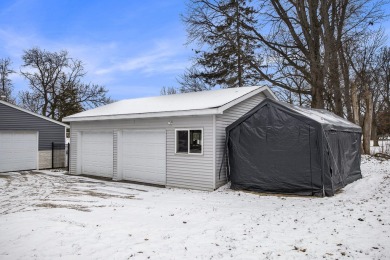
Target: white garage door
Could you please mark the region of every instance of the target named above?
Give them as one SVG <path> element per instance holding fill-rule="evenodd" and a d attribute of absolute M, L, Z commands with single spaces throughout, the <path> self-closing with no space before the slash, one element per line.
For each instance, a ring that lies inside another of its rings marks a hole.
<path fill-rule="evenodd" d="M 23 170 L 37 169 L 38 161 L 38 133 L 35 131 L 21 131 L 21 132 L 0 131 L 0 172 Z"/>
<path fill-rule="evenodd" d="M 122 161 L 123 179 L 128 180 L 148 183 L 166 185 L 166 130 L 132 130 L 123 132 L 122 153 Z"/>
<path fill-rule="evenodd" d="M 113 132 L 83 132 L 82 135 L 81 170 L 82 174 L 112 178 L 113 174 Z"/>

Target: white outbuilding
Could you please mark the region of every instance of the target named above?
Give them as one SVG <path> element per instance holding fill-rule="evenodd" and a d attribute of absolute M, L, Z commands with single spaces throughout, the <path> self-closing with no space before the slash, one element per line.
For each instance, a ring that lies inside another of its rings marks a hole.
<path fill-rule="evenodd" d="M 269 87 L 243 87 L 152 97 L 123 100 L 67 117 L 63 121 L 70 122 L 71 141 L 70 156 L 70 174 L 100 176 L 114 179 L 161 185 L 169 187 L 178 187 L 205 190 L 213 190 L 226 183 L 225 167 L 220 171 L 222 161 L 225 138 L 225 128 L 256 106 L 266 97 L 276 99 Z"/>

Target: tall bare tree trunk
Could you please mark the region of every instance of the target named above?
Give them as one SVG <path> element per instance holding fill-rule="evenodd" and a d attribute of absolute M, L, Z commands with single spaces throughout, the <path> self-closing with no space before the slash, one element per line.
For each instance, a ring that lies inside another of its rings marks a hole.
<path fill-rule="evenodd" d="M 240 15 L 239 4 L 237 0 L 236 5 L 236 20 L 237 18 L 236 24 L 237 50 L 237 63 L 238 75 L 237 73 L 238 79 L 238 87 L 243 87 L 242 78 L 241 56 L 241 47 L 240 40 L 241 42 L 240 35 Z"/>
<path fill-rule="evenodd" d="M 365 99 L 366 109 L 364 117 L 363 136 L 363 150 L 364 154 L 370 154 L 370 143 L 372 126 L 373 110 L 373 105 L 372 94 L 368 88 L 369 87 L 366 87 L 365 94 Z"/>
<path fill-rule="evenodd" d="M 353 81 L 351 84 L 351 92 L 352 108 L 353 122 L 358 125 L 359 125 L 359 120 L 360 122 L 359 115 L 359 109 L 358 96 L 356 84 Z"/>
<path fill-rule="evenodd" d="M 372 129 L 371 134 L 371 138 L 373 141 L 373 145 L 375 146 L 379 146 L 379 140 L 377 132 L 378 129 L 377 128 L 376 116 L 374 115 L 373 114 Z"/>
<path fill-rule="evenodd" d="M 339 56 L 341 68 L 344 84 L 344 101 L 346 109 L 347 115 L 347 119 L 352 122 L 354 122 L 353 117 L 352 105 L 351 88 L 351 84 L 349 72 L 350 67 L 349 66 L 345 56 L 344 49 L 340 47 L 339 52 Z"/>

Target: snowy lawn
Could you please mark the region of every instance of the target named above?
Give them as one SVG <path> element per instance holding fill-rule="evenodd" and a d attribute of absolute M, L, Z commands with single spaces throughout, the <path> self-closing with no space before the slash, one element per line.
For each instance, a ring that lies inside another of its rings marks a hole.
<path fill-rule="evenodd" d="M 125 183 L 111 182 L 47 171 L 0 174 L 0 259 L 175 259 L 314 259 L 318 258 L 335 259 L 390 259 L 390 162 L 363 157 L 362 168 L 364 178 L 348 186 L 333 198 L 322 198 L 279 196 L 267 196 L 230 190 L 224 187 L 214 192 L 205 192 L 180 189 L 168 189 Z"/>
<path fill-rule="evenodd" d="M 378 142 L 379 146 L 373 146 L 373 141 L 370 141 L 370 152 L 372 155 L 377 153 L 381 153 L 388 154 L 390 155 L 390 140 L 379 140 Z"/>

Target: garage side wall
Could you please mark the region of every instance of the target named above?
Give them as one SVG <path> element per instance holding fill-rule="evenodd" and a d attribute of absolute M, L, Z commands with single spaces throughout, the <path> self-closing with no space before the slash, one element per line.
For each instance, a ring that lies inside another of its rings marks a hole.
<path fill-rule="evenodd" d="M 81 174 L 77 168 L 78 148 L 79 138 L 78 136 L 79 134 L 75 128 L 77 129 L 77 126 L 76 128 L 75 123 L 70 123 L 70 138 L 69 165 L 69 173 L 72 174 Z"/>
<path fill-rule="evenodd" d="M 39 131 L 39 141 L 38 145 L 39 155 L 39 169 L 50 168 L 52 167 L 52 142 L 57 143 L 65 143 L 65 127 L 41 118 L 35 116 L 0 103 L 0 130 L 19 131 Z M 65 162 L 65 155 L 64 160 Z"/>
<path fill-rule="evenodd" d="M 78 161 L 82 155 L 77 153 L 81 150 L 80 146 L 82 131 L 111 131 L 113 135 L 114 156 L 113 179 L 121 179 L 118 175 L 118 169 L 120 169 L 120 160 L 118 160 L 118 147 L 123 144 L 118 144 L 118 137 L 123 130 L 140 129 L 161 129 L 166 131 L 166 186 L 171 187 L 177 187 L 204 190 L 213 190 L 215 178 L 214 169 L 213 144 L 213 116 L 188 116 L 184 117 L 176 117 L 158 118 L 138 119 L 112 120 L 81 122 L 71 122 L 71 146 L 70 169 L 70 174 L 81 174 L 81 167 Z M 175 154 L 175 129 L 191 129 L 189 128 L 203 129 L 203 155 Z M 171 122 L 170 126 L 167 122 Z"/>
<path fill-rule="evenodd" d="M 262 101 L 264 100 L 265 96 L 262 92 L 228 109 L 221 115 L 216 115 L 216 155 L 215 178 L 216 188 L 217 188 L 223 185 L 227 182 L 226 175 L 226 168 L 225 166 L 226 158 L 225 158 L 221 172 L 220 172 L 223 155 L 225 144 L 225 139 L 226 135 L 225 131 L 226 127 L 233 123 L 239 118 L 248 112 Z"/>
<path fill-rule="evenodd" d="M 0 130 L 32 130 L 39 131 L 39 151 L 47 150 L 51 150 L 52 146 L 52 142 L 61 143 L 65 143 L 65 127 L 41 118 L 32 115 L 24 112 L 2 104 L 0 102 Z"/>

